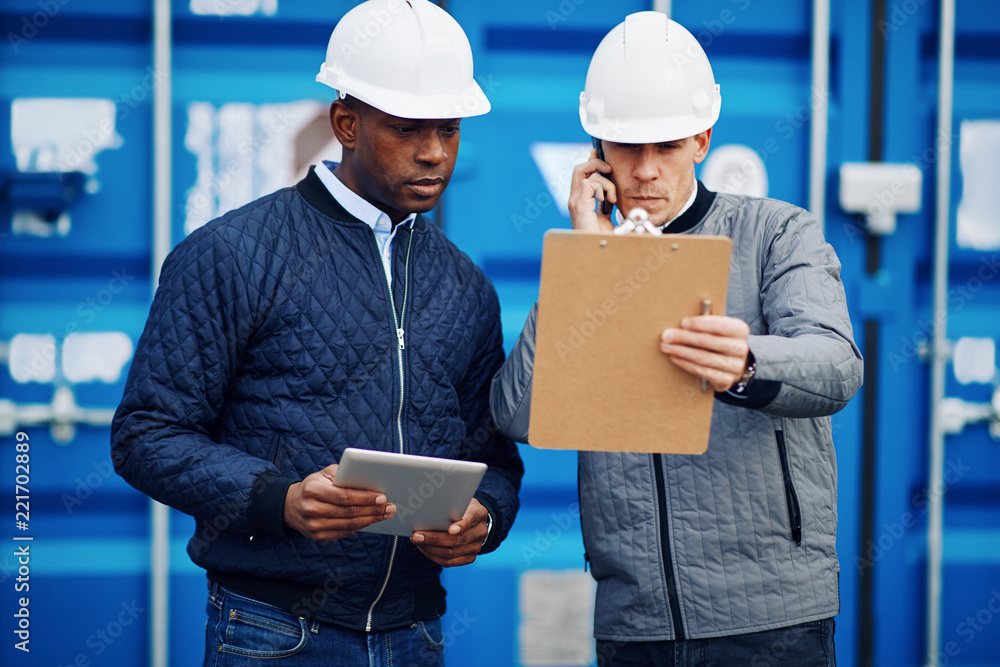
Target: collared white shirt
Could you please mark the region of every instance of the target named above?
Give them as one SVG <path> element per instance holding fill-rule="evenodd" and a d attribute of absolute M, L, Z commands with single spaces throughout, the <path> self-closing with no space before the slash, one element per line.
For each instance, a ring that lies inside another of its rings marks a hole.
<path fill-rule="evenodd" d="M 374 231 L 385 273 L 390 289 L 392 280 L 391 261 L 392 253 L 391 242 L 396 232 L 388 215 L 383 212 L 349 188 L 333 173 L 336 163 L 324 161 L 322 165 L 318 165 L 315 172 L 333 197 L 348 213 L 367 224 Z M 406 217 L 397 227 L 411 225 L 416 216 L 415 212 Z"/>
<path fill-rule="evenodd" d="M 694 188 L 689 198 L 685 204 L 675 216 L 658 227 L 665 232 L 666 228 L 673 222 L 686 212 L 693 204 L 696 198 L 698 190 L 697 180 L 695 181 Z M 625 220 L 625 218 L 621 211 L 616 206 L 615 210 L 616 218 L 616 225 L 622 224 Z"/>

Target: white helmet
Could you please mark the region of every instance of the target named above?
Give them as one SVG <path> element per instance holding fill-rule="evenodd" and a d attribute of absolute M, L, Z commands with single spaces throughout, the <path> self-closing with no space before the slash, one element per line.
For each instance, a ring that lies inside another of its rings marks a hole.
<path fill-rule="evenodd" d="M 490 111 L 490 103 L 473 77 L 473 60 L 469 41 L 461 27 L 450 15 L 428 0 L 370 0 L 349 11 L 337 24 L 330 38 L 326 58 L 315 80 L 338 90 L 341 98 L 351 95 L 391 115 L 412 119 L 443 119 L 482 115 Z"/>
<path fill-rule="evenodd" d="M 613 28 L 597 47 L 587 73 L 585 89 L 580 96 L 580 118 L 585 131 L 593 137 L 622 143 L 655 143 L 678 140 L 695 135 L 712 127 L 720 115 L 721 95 L 706 54 L 694 36 L 683 27 L 660 12 L 645 11 L 628 15 L 624 22 Z"/>

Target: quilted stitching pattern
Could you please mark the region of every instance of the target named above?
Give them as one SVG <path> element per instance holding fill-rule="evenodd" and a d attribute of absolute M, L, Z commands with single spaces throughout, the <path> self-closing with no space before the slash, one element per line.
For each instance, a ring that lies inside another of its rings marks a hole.
<path fill-rule="evenodd" d="M 720 194 L 704 222 L 693 233 L 729 235 L 734 241 L 726 313 L 748 322 L 760 377 L 782 381 L 781 393 L 761 411 L 715 402 L 709 450 L 702 456 L 663 456 L 677 588 L 688 638 L 764 630 L 831 616 L 837 612 L 836 503 L 835 460 L 827 416 L 843 407 L 861 384 L 861 356 L 854 344 L 836 257 L 824 242 L 814 220 L 798 208 L 779 202 Z M 599 537 L 587 540 L 599 596 L 608 606 L 598 609 L 595 627 L 598 637 L 612 639 L 674 639 L 661 565 L 652 533 L 658 519 L 640 508 L 653 505 L 651 483 L 622 478 L 625 469 L 605 479 L 594 471 L 614 468 L 608 456 L 628 462 L 625 470 L 646 470 L 632 455 L 581 453 L 581 492 L 586 506 L 583 511 L 585 532 Z M 775 431 L 784 430 L 792 478 L 798 493 L 803 519 L 803 543 L 792 542 Z M 609 518 L 603 506 L 610 499 L 622 509 Z M 625 562 L 619 573 L 601 559 Z M 624 489 L 626 497 L 616 501 L 612 489 Z"/>
<path fill-rule="evenodd" d="M 671 544 L 682 619 L 689 639 L 765 630 L 832 616 L 838 611 L 836 532 L 836 464 L 828 416 L 843 407 L 861 385 L 862 360 L 854 343 L 836 256 L 824 241 L 815 220 L 799 208 L 777 201 L 719 194 L 705 219 L 692 233 L 726 235 L 734 239 L 726 313 L 748 322 L 760 378 L 781 381 L 781 392 L 761 410 L 751 410 L 717 401 L 713 410 L 710 447 L 704 456 L 662 456 Z M 597 584 L 596 637 L 611 640 L 664 640 L 676 638 L 667 598 L 652 455 L 581 452 L 579 474 L 584 538 Z M 535 328 L 534 309 L 509 359 L 493 383 L 493 411 L 503 429 L 518 438 L 527 438 Z M 775 431 L 784 432 L 791 477 L 797 489 L 802 518 L 802 545 L 792 539 Z"/>
<path fill-rule="evenodd" d="M 113 425 L 112 446 L 116 470 L 137 489 L 196 518 L 198 528 L 187 549 L 195 563 L 206 568 L 325 586 L 331 593 L 322 603 L 320 615 L 348 626 L 361 626 L 384 573 L 391 538 L 367 534 L 323 545 L 300 536 L 286 540 L 250 539 L 247 507 L 252 486 L 264 472 L 299 479 L 338 460 L 344 447 L 397 450 L 396 417 L 400 393 L 396 341 L 388 289 L 370 228 L 352 219 L 334 220 L 307 203 L 296 188 L 288 188 L 234 211 L 189 235 L 168 257 Z M 479 269 L 422 217 L 412 232 L 401 229 L 393 245 L 394 296 L 397 310 L 402 309 L 404 288 L 409 285 L 403 322 L 406 333 L 403 421 L 404 442 L 408 453 L 479 460 L 491 465 L 478 492 L 498 510 L 490 547 L 497 546 L 513 523 L 522 468 L 515 445 L 497 433 L 487 420 L 488 381 L 503 362 L 498 300 L 492 286 Z M 376 627 L 409 622 L 415 589 L 437 580 L 441 569 L 402 539 L 390 587 L 375 611 Z M 406 249 L 413 233 L 409 280 L 404 280 Z"/>

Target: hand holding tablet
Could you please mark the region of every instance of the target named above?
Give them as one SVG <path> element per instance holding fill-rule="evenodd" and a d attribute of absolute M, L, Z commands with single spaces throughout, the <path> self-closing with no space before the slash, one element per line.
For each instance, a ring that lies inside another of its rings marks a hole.
<path fill-rule="evenodd" d="M 304 479 L 289 486 L 285 495 L 283 514 L 284 523 L 304 536 L 318 542 L 329 542 L 352 536 L 366 526 L 392 516 L 396 510 L 395 505 L 388 503 L 385 494 L 375 491 L 343 488 L 334 484 L 338 464 L 333 464 L 309 475 Z"/>
<path fill-rule="evenodd" d="M 410 536 L 417 531 L 445 532 L 452 523 L 462 519 L 487 468 L 483 463 L 351 448 L 344 451 L 333 483 L 339 487 L 384 493 L 388 503 L 397 506 L 393 517 L 365 526 L 361 531 L 390 535 Z"/>

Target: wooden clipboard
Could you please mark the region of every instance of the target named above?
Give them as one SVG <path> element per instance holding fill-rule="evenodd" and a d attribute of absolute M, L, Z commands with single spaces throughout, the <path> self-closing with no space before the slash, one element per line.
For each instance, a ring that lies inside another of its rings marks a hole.
<path fill-rule="evenodd" d="M 710 386 L 704 391 L 701 380 L 674 365 L 658 349 L 662 330 L 678 326 L 685 316 L 701 314 L 708 300 L 711 313 L 724 314 L 732 243 L 728 237 L 687 235 L 639 234 L 619 235 L 551 229 L 544 238 L 531 405 L 530 444 L 539 448 L 684 454 L 700 454 L 707 450 L 714 394 Z"/>

